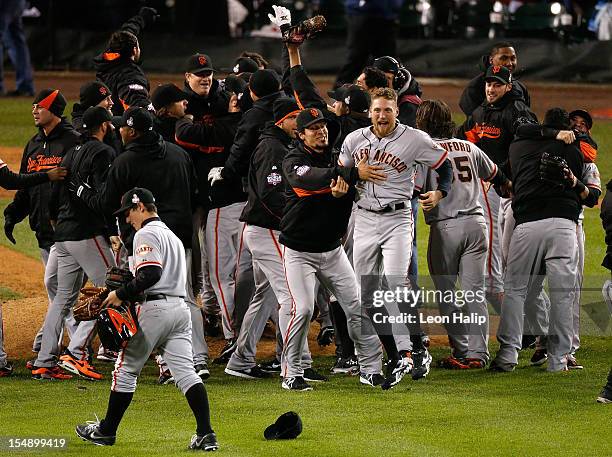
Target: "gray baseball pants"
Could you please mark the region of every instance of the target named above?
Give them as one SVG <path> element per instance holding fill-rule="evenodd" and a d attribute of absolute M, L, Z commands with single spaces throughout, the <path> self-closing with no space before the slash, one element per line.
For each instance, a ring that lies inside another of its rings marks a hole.
<path fill-rule="evenodd" d="M 382 366 L 382 354 L 380 342 L 373 328 L 372 323 L 365 310 L 361 307 L 357 280 L 342 245 L 334 250 L 320 253 L 298 252 L 287 247 L 283 247 L 283 260 L 288 287 L 291 298 L 291 306 L 281 303 L 279 314 L 279 321 L 283 337 L 283 352 L 281 360 L 282 377 L 303 376 L 302 355 L 314 306 L 317 278 L 333 293 L 346 314 L 350 337 L 354 341 L 361 371 L 367 374 L 380 373 Z"/>
<path fill-rule="evenodd" d="M 499 220 L 500 216 L 500 211 L 501 199 L 490 184 L 481 180 L 481 185 L 480 202 L 484 210 L 485 218 L 485 222 L 487 225 L 487 239 L 488 245 L 487 256 L 485 266 L 485 287 L 487 292 L 494 293 L 499 293 L 503 291 L 502 248 L 502 241 L 501 239 L 502 231 Z"/>
<path fill-rule="evenodd" d="M 504 287 L 505 294 L 497 337 L 501 347 L 495 359 L 498 365 L 509 368 L 517 364 L 523 331 L 525 303 L 534 303 L 534 299 L 541 289 L 545 276 L 548 280 L 551 304 L 549 323 L 548 352 L 548 371 L 558 371 L 567 367 L 567 358 L 572 346 L 573 322 L 572 318 L 578 258 L 576 243 L 576 222 L 561 218 L 549 218 L 521 224 L 514 229 L 511 241 Z"/>
<path fill-rule="evenodd" d="M 446 326 L 454 357 L 459 358 L 475 358 L 487 363 L 489 358 L 488 346 L 489 320 L 487 305 L 484 299 L 484 271 L 487 252 L 487 227 L 483 216 L 466 216 L 431 223 L 428 250 L 428 267 L 437 291 L 456 291 L 455 285 L 458 277 L 462 291 L 474 291 L 474 299 L 465 300 L 465 307 L 443 301 L 439 303 L 440 314 L 449 317 L 456 314 L 483 316 L 487 321 L 481 325 L 474 319 L 467 325 L 450 325 Z"/>

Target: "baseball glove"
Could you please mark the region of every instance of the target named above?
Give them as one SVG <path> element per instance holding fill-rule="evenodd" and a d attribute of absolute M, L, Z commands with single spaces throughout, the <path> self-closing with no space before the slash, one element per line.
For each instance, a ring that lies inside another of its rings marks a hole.
<path fill-rule="evenodd" d="M 545 152 L 541 157 L 539 171 L 540 179 L 554 186 L 563 188 L 567 185 L 571 185 L 571 179 L 570 181 L 571 172 L 567 163 L 562 157 L 551 155 Z"/>
<path fill-rule="evenodd" d="M 73 314 L 76 321 L 89 321 L 97 319 L 98 316 L 103 307 L 102 303 L 107 297 L 109 293 L 109 289 L 105 287 L 85 287 L 80 290 L 81 294 L 77 302 L 73 308 Z"/>
<path fill-rule="evenodd" d="M 108 269 L 106 275 L 105 284 L 107 288 L 111 291 L 116 290 L 133 280 L 134 278 L 133 274 L 129 270 L 116 267 L 112 267 Z"/>

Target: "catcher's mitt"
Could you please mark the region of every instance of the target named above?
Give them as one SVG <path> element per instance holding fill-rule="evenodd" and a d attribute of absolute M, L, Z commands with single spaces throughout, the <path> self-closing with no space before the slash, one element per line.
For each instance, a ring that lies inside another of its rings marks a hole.
<path fill-rule="evenodd" d="M 561 188 L 571 184 L 570 180 L 571 172 L 567 163 L 564 158 L 551 155 L 545 152 L 541 157 L 539 170 L 540 180 Z"/>
<path fill-rule="evenodd" d="M 107 297 L 109 293 L 109 289 L 105 287 L 85 287 L 80 290 L 81 294 L 77 302 L 73 308 L 73 314 L 76 321 L 88 321 L 97 319 L 98 316 L 103 307 L 102 303 Z"/>
<path fill-rule="evenodd" d="M 293 26 L 287 25 L 281 26 L 282 38 L 284 42 L 288 42 L 294 44 L 301 44 L 318 32 L 324 30 L 327 24 L 324 16 L 318 15 Z"/>
<path fill-rule="evenodd" d="M 105 284 L 107 288 L 111 291 L 119 289 L 122 286 L 134 279 L 133 274 L 129 270 L 116 267 L 112 267 L 108 269 L 106 275 Z"/>

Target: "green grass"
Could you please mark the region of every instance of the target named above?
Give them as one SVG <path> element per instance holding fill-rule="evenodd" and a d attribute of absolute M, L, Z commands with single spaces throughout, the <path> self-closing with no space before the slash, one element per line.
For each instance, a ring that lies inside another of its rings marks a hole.
<path fill-rule="evenodd" d="M 221 454 L 236 456 L 292 456 L 305 455 L 328 456 L 382 456 L 563 455 L 612 455 L 612 442 L 609 438 L 610 408 L 593 402 L 610 369 L 611 337 L 586 336 L 579 356 L 586 370 L 551 375 L 541 368 L 528 367 L 529 353 L 522 353 L 518 369 L 512 374 L 493 374 L 484 371 L 454 372 L 434 369 L 426 380 L 415 382 L 408 379 L 389 392 L 359 386 L 356 378 L 334 377 L 311 392 L 296 394 L 282 390 L 278 379 L 250 382 L 225 376 L 219 367 L 213 368 L 213 376 L 207 384 L 211 402 L 213 423 L 221 444 Z M 156 385 L 157 370 L 150 363 L 144 370 L 134 400 L 123 421 L 116 446 L 110 449 L 93 446 L 74 437 L 74 425 L 105 414 L 109 388 L 109 366 L 104 367 L 106 381 L 94 383 L 77 380 L 41 384 L 31 380 L 22 362 L 18 362 L 17 376 L 0 380 L 0 454 L 5 455 L 7 437 L 63 437 L 68 439 L 68 449 L 56 452 L 60 455 L 189 455 L 185 449 L 195 427 L 189 408 L 180 393 L 173 387 Z M 593 286 L 592 300 L 602 300 L 597 288 L 609 273 L 600 266 L 605 249 L 598 209 L 588 209 L 585 220 L 586 242 L 585 282 Z M 34 132 L 29 113 L 29 103 L 24 101 L 3 101 L 0 105 L 0 144 L 21 147 Z M 304 432 L 297 440 L 289 442 L 265 442 L 262 437 L 263 429 L 282 413 L 290 410 L 298 411 L 304 421 Z M 598 162 L 604 185 L 612 175 L 612 157 L 606 152 L 612 148 L 612 122 L 597 121 L 593 133 L 600 146 Z M 25 220 L 14 229 L 18 243 L 15 247 L 0 235 L 0 244 L 39 260 L 39 250 Z M 419 213 L 419 267 L 422 274 L 428 270 L 425 261 L 428 229 Z M 331 358 L 316 358 L 315 365 L 327 370 L 332 364 Z M 446 355 L 445 349 L 434 349 L 434 358 Z M 590 320 L 588 335 L 598 334 Z M 9 200 L 0 200 L 0 208 L 4 208 Z M 0 297 L 11 292 L 0 289 Z"/>
<path fill-rule="evenodd" d="M 24 254 L 34 259 L 39 260 L 40 258 L 40 250 L 36 239 L 32 231 L 29 226 L 28 217 L 15 226 L 13 233 L 16 243 L 14 246 L 6 237 L 3 230 L 0 236 L 0 245 Z M 5 199 L 0 199 L 0 210 L 2 213 L 0 216 L 0 222 L 4 228 L 4 209 L 13 200 L 4 198 Z"/>
<path fill-rule="evenodd" d="M 611 349 L 609 340 L 589 338 L 580 359 L 589 367 L 582 371 L 551 374 L 540 368 L 522 367 L 510 374 L 494 374 L 484 371 L 456 372 L 434 369 L 427 379 L 419 381 L 405 380 L 396 388 L 388 392 L 360 386 L 356 377 L 335 376 L 327 383 L 317 385 L 313 392 L 293 393 L 281 389 L 279 379 L 251 382 L 225 376 L 217 366 L 207 384 L 211 404 L 213 425 L 221 443 L 223 455 L 241 456 L 300 455 L 335 456 L 397 456 L 550 455 L 611 455 L 612 444 L 609 438 L 610 408 L 593 401 L 610 367 L 600 355 Z M 134 399 L 119 430 L 117 445 L 110 449 L 97 448 L 74 437 L 73 425 L 105 415 L 108 393 L 108 380 L 94 383 L 80 380 L 41 383 L 29 379 L 28 372 L 21 366 L 15 378 L 0 378 L 0 438 L 33 436 L 64 437 L 68 439 L 68 448 L 57 455 L 186 455 L 185 448 L 195 427 L 189 408 L 175 387 L 155 385 L 156 369 L 148 365 L 143 373 Z M 288 442 L 265 442 L 262 432 L 279 414 L 291 410 L 299 412 L 304 424 L 304 432 L 297 440 Z M 317 365 L 325 370 L 332 364 L 331 358 L 318 358 Z M 443 356 L 442 350 L 434 350 L 434 356 Z"/>
<path fill-rule="evenodd" d="M 6 287 L 0 285 L 0 302 L 6 301 L 9 300 L 13 300 L 22 298 L 24 297 L 20 294 Z"/>

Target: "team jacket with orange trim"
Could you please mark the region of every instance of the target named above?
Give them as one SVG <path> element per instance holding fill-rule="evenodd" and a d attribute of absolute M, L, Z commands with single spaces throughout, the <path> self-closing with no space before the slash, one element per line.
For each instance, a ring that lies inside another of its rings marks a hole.
<path fill-rule="evenodd" d="M 131 106 L 138 106 L 153 110 L 149 96 L 149 82 L 139 64 L 135 62 L 128 56 L 124 56 L 116 52 L 106 50 L 93 59 L 97 79 L 105 83 L 111 91 L 114 104 L 112 110 L 114 115 L 119 116 Z M 138 37 L 145 24 L 144 19 L 137 14 L 121 26 L 120 30 L 131 32 Z"/>
<path fill-rule="evenodd" d="M 492 104 L 485 102 L 474 110 L 457 132 L 458 138 L 465 139 L 479 146 L 498 167 L 508 176 L 508 152 L 510 144 L 513 140 L 516 130 L 520 125 L 530 123 L 537 123 L 537 117 L 522 100 L 521 96 L 512 92 L 509 92 L 499 100 Z"/>
<path fill-rule="evenodd" d="M 262 130 L 268 122 L 273 120 L 273 102 L 283 94 L 279 91 L 261 98 L 254 102 L 252 108 L 243 114 L 242 118 L 238 126 L 232 147 L 221 174 L 224 179 L 247 178 L 250 159 L 255 149 Z"/>
<path fill-rule="evenodd" d="M 248 200 L 239 220 L 248 224 L 279 231 L 285 205 L 285 181 L 283 177 L 282 165 L 293 139 L 279 127 L 270 123 L 261 134 L 258 145 L 252 156 L 249 169 L 248 184 Z"/>
<path fill-rule="evenodd" d="M 355 195 L 354 185 L 358 178 L 357 168 L 342 167 L 334 163 L 332 147 L 321 153 L 310 150 L 300 141 L 287 155 L 283 162 L 283 175 L 286 181 L 286 204 L 280 227 L 280 242 L 291 249 L 302 252 L 328 252 L 338 247 L 346 231 Z M 350 185 L 350 190 L 344 197 L 336 198 L 331 195 L 330 182 L 340 176 Z M 334 141 L 330 137 L 330 144 Z"/>
<path fill-rule="evenodd" d="M 536 138 L 532 139 L 519 139 L 513 142 L 510 147 L 509 156 L 513 174 L 513 191 L 512 208 L 517 225 L 527 222 L 557 217 L 577 221 L 582 208 L 582 202 L 574 189 L 560 188 L 540 179 L 539 174 L 541 157 L 544 152 L 564 158 L 572 172 L 576 176 L 581 176 L 583 171 L 583 158 L 576 143 L 569 145 L 557 140 L 544 138 Z M 593 191 L 589 187 L 589 192 Z"/>
<path fill-rule="evenodd" d="M 229 178 L 218 181 L 214 186 L 210 186 L 207 177 L 211 168 L 224 166 L 225 162 L 229 155 L 229 147 L 233 142 L 240 121 L 242 117 L 241 113 L 228 113 L 215 119 L 210 123 L 195 123 L 188 118 L 184 118 L 177 121 L 175 135 L 176 143 L 181 146 L 190 153 L 195 165 L 198 178 L 199 202 L 206 209 L 223 207 L 238 202 L 246 201 L 246 195 L 243 191 L 242 181 L 238 178 L 234 179 Z"/>
<path fill-rule="evenodd" d="M 50 218 L 56 221 L 54 236 L 54 241 L 75 241 L 89 239 L 99 235 L 108 235 L 107 222 L 103 215 L 90 209 L 84 202 L 71 194 L 68 189 L 69 180 L 53 183 L 51 199 L 49 205 Z M 97 189 L 101 187 L 106 179 L 110 165 L 115 157 L 114 150 L 106 144 L 92 137 L 84 139 L 83 144 L 71 148 L 64 157 L 61 163 L 68 171 L 69 176 L 79 175 L 82 179 L 92 187 Z"/>
<path fill-rule="evenodd" d="M 8 190 L 15 190 L 33 186 L 50 181 L 46 172 L 27 174 L 20 174 L 12 172 L 8 167 L 7 164 L 0 159 L 0 186 Z"/>
<path fill-rule="evenodd" d="M 516 133 L 517 138 L 533 138 L 540 137 L 552 139 L 555 139 L 560 130 L 553 128 L 535 124 L 525 124 L 518 127 Z M 574 131 L 576 138 L 579 142 L 580 151 L 583 153 L 584 163 L 595 163 L 597 156 L 598 148 L 597 144 L 590 135 L 582 133 L 583 132 Z"/>
<path fill-rule="evenodd" d="M 192 90 L 185 80 L 182 91 L 186 94 L 188 103 L 186 113 L 194 115 L 194 122 L 210 124 L 218 117 L 228 114 L 228 108 L 231 95 L 217 79 L 214 78 L 208 96 L 204 97 L 197 94 Z"/>
<path fill-rule="evenodd" d="M 607 184 L 606 188 L 607 188 L 606 194 L 601 204 L 601 210 L 600 215 L 605 233 L 605 240 L 607 248 L 606 254 L 602 262 L 602 266 L 612 271 L 612 179 Z"/>
<path fill-rule="evenodd" d="M 47 136 L 42 128 L 28 143 L 24 150 L 20 170 L 21 174 L 46 171 L 59 165 L 67 151 L 79 143 L 80 136 L 72 126 L 63 117 L 61 121 Z M 53 230 L 50 223 L 49 202 L 51 191 L 51 183 L 46 183 L 31 188 L 19 190 L 16 194 L 12 203 L 8 205 L 4 211 L 5 218 L 17 223 L 29 216 L 30 228 L 34 231 L 40 248 L 49 248 L 53 243 Z"/>

